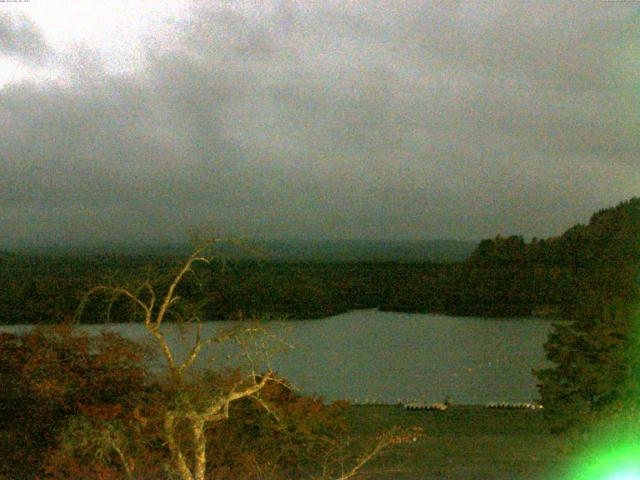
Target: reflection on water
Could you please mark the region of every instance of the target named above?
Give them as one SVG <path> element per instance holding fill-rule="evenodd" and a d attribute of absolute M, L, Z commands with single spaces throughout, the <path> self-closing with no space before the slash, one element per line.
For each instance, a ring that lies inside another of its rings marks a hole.
<path fill-rule="evenodd" d="M 546 366 L 543 344 L 551 328 L 551 321 L 536 319 L 494 319 L 380 312 L 375 310 L 360 310 L 321 320 L 278 322 L 269 322 L 265 325 L 272 334 L 295 347 L 286 351 L 271 354 L 269 360 L 276 371 L 306 393 L 323 395 L 326 399 L 374 400 L 393 403 L 399 400 L 443 401 L 448 395 L 456 403 L 474 404 L 494 401 L 523 402 L 534 400 L 538 397 L 531 369 Z M 222 347 L 214 345 L 206 355 L 213 366 L 238 362 L 244 359 L 237 345 L 229 344 Z M 103 329 L 119 332 L 132 339 L 146 338 L 146 332 L 141 324 L 84 325 L 80 328 L 94 332 Z M 166 324 L 167 337 L 180 356 L 188 352 L 193 331 Z M 203 332 L 205 337 L 233 326 L 233 322 L 205 322 Z M 28 327 L 5 326 L 2 330 L 18 331 Z"/>

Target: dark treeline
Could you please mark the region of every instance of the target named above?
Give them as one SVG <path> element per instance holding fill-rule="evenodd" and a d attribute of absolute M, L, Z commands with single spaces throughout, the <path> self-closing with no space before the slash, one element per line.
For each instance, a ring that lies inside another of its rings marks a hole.
<path fill-rule="evenodd" d="M 640 198 L 636 198 L 593 214 L 588 225 L 576 225 L 558 237 L 542 240 L 534 239 L 528 243 L 516 236 L 482 241 L 473 254 L 462 266 L 455 293 L 459 298 L 451 303 L 458 314 L 525 315 L 529 312 L 554 312 L 564 319 L 573 320 L 584 317 L 588 311 L 598 311 L 613 300 L 626 297 L 632 292 L 640 263 Z"/>
<path fill-rule="evenodd" d="M 245 315 L 272 314 L 301 319 L 322 317 L 358 308 L 377 308 L 394 311 L 444 313 L 458 315 L 500 316 L 559 315 L 565 318 L 572 318 L 624 295 L 633 283 L 640 257 L 640 199 L 634 198 L 615 207 L 594 213 L 588 225 L 576 225 L 559 237 L 526 241 L 519 235 L 483 240 L 464 262 L 442 264 L 426 262 L 282 262 L 259 260 L 214 261 L 185 280 L 180 295 L 200 301 L 205 319 L 233 318 L 241 312 Z M 84 293 L 98 283 L 115 285 L 146 276 L 161 285 L 180 261 L 178 256 L 126 256 L 122 255 L 64 256 L 20 256 L 5 254 L 0 256 L 0 323 L 49 323 L 71 318 Z M 87 306 L 84 321 L 100 322 L 105 320 L 105 299 Z M 123 310 L 125 302 L 114 302 L 110 320 L 123 321 L 130 318 L 131 312 Z"/>
<path fill-rule="evenodd" d="M 410 311 L 445 311 L 442 293 L 453 278 L 451 272 L 458 266 L 424 263 L 294 263 L 242 260 L 222 263 L 214 261 L 208 266 L 199 265 L 194 275 L 188 276 L 180 287 L 180 295 L 200 304 L 205 319 L 235 318 L 240 313 L 246 316 L 269 314 L 299 319 L 323 317 L 358 308 L 381 308 Z M 5 261 L 0 276 L 0 322 L 20 324 L 55 323 L 72 318 L 85 293 L 96 284 L 117 285 L 133 285 L 134 281 L 147 276 L 160 287 L 167 281 L 180 259 L 169 257 L 110 257 L 102 256 L 62 257 L 33 256 L 15 258 Z M 94 299 L 85 307 L 83 322 L 105 322 L 108 299 Z M 116 301 L 110 311 L 112 321 L 129 321 L 132 312 L 125 309 L 126 301 Z"/>

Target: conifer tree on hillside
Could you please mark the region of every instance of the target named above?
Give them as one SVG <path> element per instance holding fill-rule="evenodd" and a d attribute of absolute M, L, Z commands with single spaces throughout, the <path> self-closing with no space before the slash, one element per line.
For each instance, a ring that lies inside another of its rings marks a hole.
<path fill-rule="evenodd" d="M 534 372 L 539 381 L 539 389 L 545 409 L 545 414 L 553 431 L 561 431 L 587 425 L 600 415 L 622 407 L 626 407 L 637 398 L 640 375 L 638 332 L 639 271 L 640 263 L 640 198 L 634 198 L 615 207 L 594 214 L 588 226 L 572 229 L 563 235 L 554 247 L 565 260 L 569 258 L 578 274 L 578 291 L 564 317 L 567 322 L 557 323 L 545 346 L 548 359 L 554 363 L 554 367 Z"/>

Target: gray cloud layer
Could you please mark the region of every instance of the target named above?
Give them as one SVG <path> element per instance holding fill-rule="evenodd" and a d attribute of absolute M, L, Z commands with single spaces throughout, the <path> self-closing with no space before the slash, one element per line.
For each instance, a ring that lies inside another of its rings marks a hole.
<path fill-rule="evenodd" d="M 145 70 L 134 75 L 118 76 L 106 72 L 96 60 L 70 66 L 70 85 L 43 87 L 25 82 L 0 89 L 0 214 L 6 243 L 42 241 L 91 242 L 134 240 L 157 241 L 181 239 L 189 225 L 215 225 L 234 235 L 358 238 L 474 238 L 513 233 L 541 236 L 556 234 L 597 209 L 639 193 L 640 105 L 638 12 L 628 5 L 606 2 L 539 3 L 390 1 L 386 2 L 262 2 L 252 11 L 227 1 L 214 8 L 196 3 L 193 21 L 174 39 L 149 38 Z M 31 45 L 20 31 L 0 25 L 1 45 Z"/>
<path fill-rule="evenodd" d="M 32 63 L 41 63 L 49 52 L 49 49 L 40 32 L 29 18 L 22 16 L 9 15 L 8 13 L 0 13 L 0 54 L 15 56 Z"/>

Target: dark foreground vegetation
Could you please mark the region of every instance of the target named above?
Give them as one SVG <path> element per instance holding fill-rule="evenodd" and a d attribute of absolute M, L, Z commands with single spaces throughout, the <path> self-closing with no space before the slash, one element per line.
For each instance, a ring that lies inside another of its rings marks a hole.
<path fill-rule="evenodd" d="M 0 335 L 0 374 L 4 383 L 0 393 L 0 479 L 18 479 L 161 479 L 174 478 L 171 474 L 171 456 L 164 437 L 162 419 L 178 403 L 205 397 L 207 391 L 224 389 L 238 380 L 238 372 L 206 373 L 186 385 L 177 385 L 166 378 L 151 376 L 143 364 L 145 351 L 116 335 L 83 336 L 64 326 L 18 336 L 7 334 Z M 517 480 L 550 478 L 566 460 L 569 446 L 564 438 L 549 433 L 541 411 L 493 410 L 480 407 L 454 406 L 443 412 L 409 412 L 398 406 L 349 406 L 345 401 L 326 405 L 321 399 L 298 396 L 283 384 L 272 383 L 262 391 L 259 399 L 270 407 L 268 412 L 252 397 L 232 404 L 229 420 L 207 430 L 207 479 L 250 479 L 337 478 L 367 452 L 372 451 L 382 432 L 417 432 L 409 448 L 391 449 L 384 455 L 376 456 L 361 469 L 362 478 L 383 479 L 492 479 Z M 181 424 L 176 430 L 188 453 L 189 431 Z"/>
<path fill-rule="evenodd" d="M 351 406 L 341 401 L 326 406 L 321 399 L 299 396 L 276 382 L 263 391 L 260 398 L 270 406 L 271 414 L 250 397 L 233 405 L 229 420 L 208 431 L 208 478 L 325 478 L 357 460 L 358 452 L 369 451 L 381 431 L 423 431 L 408 448 L 392 450 L 368 463 L 363 471 L 367 479 L 496 479 L 513 480 L 557 478 L 570 453 L 570 440 L 549 433 L 542 411 L 489 409 L 478 406 L 453 406 L 443 412 L 407 411 L 398 406 Z M 88 338 L 63 327 L 20 336 L 5 334 L 0 337 L 0 370 L 4 388 L 0 390 L 0 454 L 3 459 L 0 478 L 15 479 L 39 477 L 45 479 L 154 479 L 169 478 L 170 453 L 163 437 L 162 414 L 181 401 L 179 395 L 197 396 L 235 382 L 238 373 L 204 375 L 185 389 L 160 378 L 151 378 L 142 363 L 145 351 L 114 334 Z M 183 442 L 190 432 L 182 430 Z"/>
<path fill-rule="evenodd" d="M 35 479 L 135 480 L 174 479 L 287 479 L 300 478 L 335 479 L 356 466 L 368 455 L 375 458 L 381 450 L 419 437 L 419 429 L 391 427 L 385 431 L 362 432 L 353 437 L 347 414 L 349 407 L 346 402 L 324 403 L 321 398 L 302 397 L 291 390 L 285 380 L 272 376 L 267 383 L 255 378 L 247 384 L 240 370 L 194 372 L 190 375 L 152 374 L 145 366 L 145 349 L 113 333 L 92 337 L 74 332 L 73 328 L 61 326 L 20 335 L 0 334 L 0 478 L 4 480 Z M 200 431 L 203 442 L 201 452 L 193 429 L 201 419 L 214 423 Z M 219 415 L 205 415 L 220 399 L 229 400 Z M 196 472 L 200 455 L 205 460 L 200 477 Z"/>
<path fill-rule="evenodd" d="M 454 406 L 443 412 L 423 411 L 410 412 L 396 406 L 351 406 L 346 415 L 354 435 L 365 438 L 374 432 L 388 428 L 392 425 L 422 427 L 423 435 L 410 447 L 384 456 L 369 465 L 367 478 L 384 480 L 560 480 L 564 478 L 568 459 L 572 456 L 571 439 L 563 436 L 550 434 L 541 411 L 523 410 L 493 410 L 478 406 Z"/>

